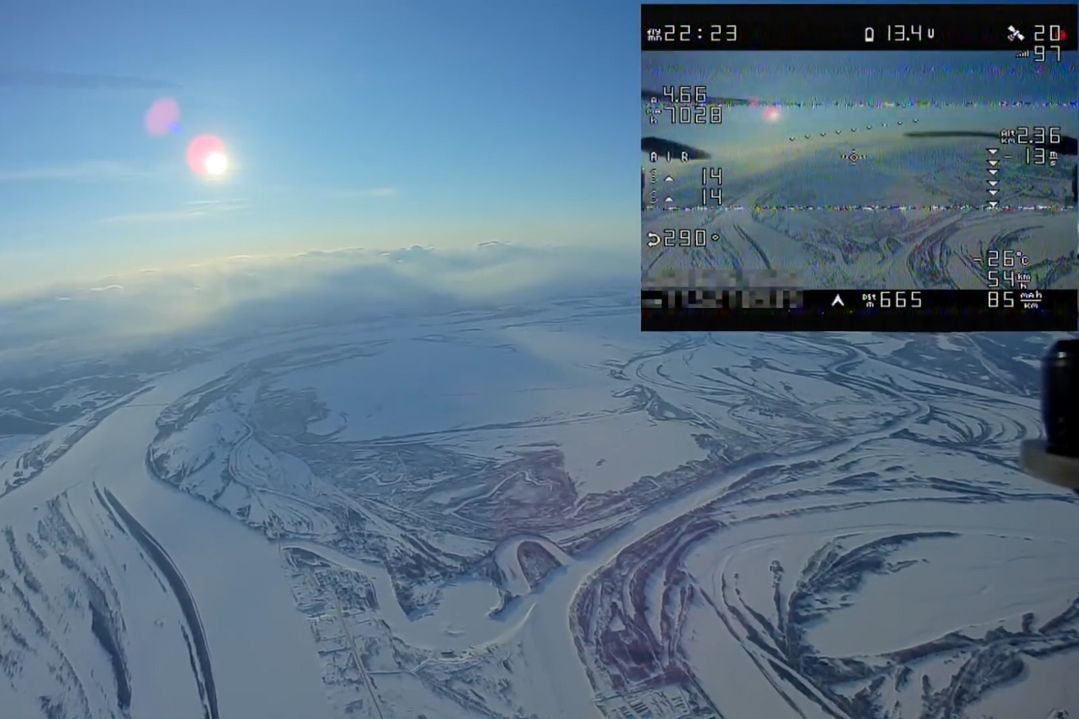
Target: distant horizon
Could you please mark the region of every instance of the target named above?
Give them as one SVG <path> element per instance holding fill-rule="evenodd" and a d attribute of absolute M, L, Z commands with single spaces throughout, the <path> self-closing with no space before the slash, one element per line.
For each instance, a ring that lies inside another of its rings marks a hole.
<path fill-rule="evenodd" d="M 237 261 L 276 262 L 297 258 L 355 253 L 388 254 L 416 249 L 445 254 L 456 254 L 472 252 L 485 246 L 498 245 L 539 250 L 580 250 L 583 244 L 573 241 L 547 241 L 531 242 L 492 238 L 467 244 L 431 244 L 403 241 L 397 244 L 380 243 L 370 244 L 350 243 L 295 248 L 287 246 L 261 252 L 238 252 L 231 254 L 208 255 L 188 261 L 182 260 L 169 264 L 134 266 L 120 270 L 75 274 L 53 281 L 24 286 L 6 285 L 0 288 L 0 312 L 7 305 L 47 298 L 63 290 L 86 291 L 102 284 L 114 281 L 151 275 L 182 275 L 193 270 L 226 269 L 229 264 Z M 631 263 L 635 258 L 636 247 L 627 243 L 602 242 L 590 244 L 587 249 L 591 251 L 608 252 L 615 256 L 622 254 L 628 259 L 626 276 L 631 276 L 635 270 Z"/>
<path fill-rule="evenodd" d="M 397 246 L 360 246 L 224 256 L 210 260 L 94 276 L 59 282 L 27 292 L 0 294 L 0 361 L 89 348 L 110 353 L 208 332 L 215 333 L 245 332 L 260 323 L 338 321 L 346 318 L 376 320 L 381 317 L 422 316 L 431 308 L 452 304 L 462 308 L 525 305 L 623 289 L 626 303 L 632 302 L 636 280 L 636 249 L 632 244 L 583 246 L 553 243 L 539 244 L 487 239 L 467 247 L 436 247 L 416 244 Z M 261 317 L 253 324 L 243 318 Z"/>

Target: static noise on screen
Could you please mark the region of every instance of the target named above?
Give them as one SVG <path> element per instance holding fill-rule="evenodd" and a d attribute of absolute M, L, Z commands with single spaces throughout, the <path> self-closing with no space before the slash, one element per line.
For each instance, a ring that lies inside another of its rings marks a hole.
<path fill-rule="evenodd" d="M 713 289 L 693 288 L 656 288 L 651 291 L 646 287 L 642 293 L 642 309 L 801 309 L 805 303 L 801 289 L 778 287 L 744 288 L 717 288 Z"/>

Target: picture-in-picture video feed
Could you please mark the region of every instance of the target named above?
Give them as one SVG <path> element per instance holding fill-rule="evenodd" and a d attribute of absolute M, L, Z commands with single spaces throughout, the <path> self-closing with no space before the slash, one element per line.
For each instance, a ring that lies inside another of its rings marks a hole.
<path fill-rule="evenodd" d="M 1075 330 L 1079 270 L 1076 205 L 1077 82 L 1075 69 L 1075 6 L 832 6 L 645 6 L 642 15 L 642 325 L 645 330 L 730 329 L 965 330 L 1032 329 Z"/>

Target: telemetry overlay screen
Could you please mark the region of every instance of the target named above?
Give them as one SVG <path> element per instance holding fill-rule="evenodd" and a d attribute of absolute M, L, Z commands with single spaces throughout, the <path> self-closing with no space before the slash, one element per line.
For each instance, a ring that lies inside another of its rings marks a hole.
<path fill-rule="evenodd" d="M 1077 96 L 1077 5 L 642 5 L 641 305 L 643 330 L 860 330 L 887 331 L 1076 330 L 1079 280 L 1079 221 L 1076 214 Z"/>

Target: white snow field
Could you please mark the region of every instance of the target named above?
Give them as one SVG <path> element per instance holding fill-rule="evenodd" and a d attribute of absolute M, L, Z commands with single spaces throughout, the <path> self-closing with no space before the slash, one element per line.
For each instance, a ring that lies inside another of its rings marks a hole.
<path fill-rule="evenodd" d="M 522 293 L 439 294 L 391 308 L 346 303 L 348 281 L 224 307 L 214 321 L 66 357 L 57 345 L 30 364 L 17 347 L 0 354 L 0 713 L 5 717 L 609 717 L 818 717 L 1020 719 L 1079 714 L 1079 503 L 1076 496 L 1026 477 L 1016 467 L 1019 441 L 1040 434 L 1037 365 L 1053 337 L 1042 335 L 640 334 L 633 276 L 584 284 L 554 281 Z M 526 259 L 538 272 L 565 266 L 541 253 L 500 246 L 457 258 L 416 250 L 389 257 L 321 255 L 316 262 L 371 278 L 383 266 L 387 286 L 407 293 L 411 280 L 462 267 L 490 278 Z M 310 258 L 249 270 L 261 278 L 305 267 Z"/>

